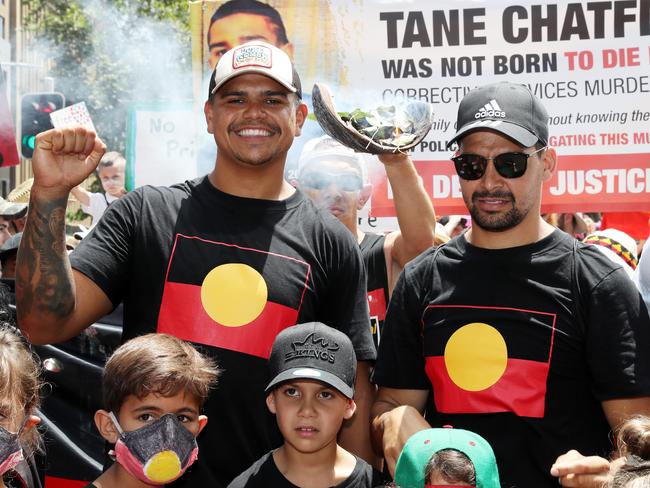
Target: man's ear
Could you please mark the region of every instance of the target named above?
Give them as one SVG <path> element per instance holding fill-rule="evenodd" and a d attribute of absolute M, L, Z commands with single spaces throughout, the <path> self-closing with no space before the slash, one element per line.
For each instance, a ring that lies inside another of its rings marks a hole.
<path fill-rule="evenodd" d="M 344 419 L 347 420 L 351 418 L 354 414 L 357 408 L 356 404 L 353 399 L 348 399 L 344 415 Z"/>
<path fill-rule="evenodd" d="M 372 184 L 366 183 L 362 188 L 359 193 L 357 201 L 357 209 L 360 210 L 364 207 L 370 197 L 372 193 Z"/>
<path fill-rule="evenodd" d="M 205 102 L 204 107 L 204 112 L 206 120 L 207 126 L 207 132 L 211 134 L 214 134 L 213 124 L 212 123 L 213 111 L 212 100 L 209 99 Z"/>
<path fill-rule="evenodd" d="M 94 418 L 95 424 L 101 436 L 107 441 L 112 444 L 116 443 L 119 437 L 119 433 L 117 429 L 108 412 L 104 410 L 99 410 L 95 413 Z"/>
<path fill-rule="evenodd" d="M 543 173 L 542 177 L 543 181 L 549 181 L 552 177 L 557 167 L 557 155 L 555 149 L 550 147 L 544 151 L 543 162 Z"/>
<path fill-rule="evenodd" d="M 295 125 L 294 136 L 297 137 L 301 135 L 302 128 L 306 120 L 308 113 L 308 109 L 306 104 L 300 102 L 296 109 L 296 115 L 295 113 L 296 120 Z"/>
<path fill-rule="evenodd" d="M 271 413 L 276 414 L 276 409 L 274 391 L 272 391 L 267 395 L 266 400 L 266 404 L 268 408 Z"/>

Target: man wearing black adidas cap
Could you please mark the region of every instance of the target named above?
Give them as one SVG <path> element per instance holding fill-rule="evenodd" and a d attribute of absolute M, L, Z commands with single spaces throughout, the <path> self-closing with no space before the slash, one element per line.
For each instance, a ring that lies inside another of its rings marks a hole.
<path fill-rule="evenodd" d="M 368 445 L 370 395 L 369 362 L 376 356 L 368 325 L 364 269 L 357 243 L 334 217 L 317 209 L 307 197 L 283 180 L 286 154 L 308 113 L 302 102 L 300 80 L 287 54 L 263 41 L 253 41 L 231 49 L 218 61 L 204 108 L 208 131 L 213 134 L 218 150 L 214 169 L 209 175 L 168 188 L 140 187 L 112 204 L 97 225 L 68 259 L 65 253 L 63 219 L 68 193 L 94 170 L 106 147 L 93 133 L 81 128 L 54 130 L 38 135 L 33 162 L 35 180 L 31 195 L 30 218 L 24 233 L 17 271 L 19 323 L 32 341 L 38 343 L 59 342 L 74 336 L 124 300 L 124 340 L 150 332 L 165 332 L 200 345 L 203 351 L 215 357 L 224 371 L 219 388 L 212 392 L 204 408 L 212 418 L 199 440 L 200 460 L 173 486 L 222 487 L 262 455 L 283 441 L 273 417 L 264 406 L 264 389 L 268 381 L 268 358 L 275 335 L 288 326 L 312 320 L 326 321 L 350 337 L 360 364 L 356 390 L 357 414 L 342 436 L 342 443 L 352 450 Z"/>
<path fill-rule="evenodd" d="M 469 231 L 437 249 L 426 252 L 406 266 L 393 293 L 372 379 L 380 388 L 373 409 L 373 430 L 376 447 L 383 451 L 391 470 L 407 438 L 416 431 L 448 424 L 480 434 L 490 442 L 496 454 L 503 486 L 527 487 L 558 486 L 549 470 L 557 457 L 573 447 L 586 455 L 606 455 L 611 447 L 607 434 L 629 415 L 650 413 L 650 355 L 639 352 L 650 350 L 650 320 L 646 307 L 623 269 L 603 258 L 599 253 L 546 223 L 540 216 L 542 185 L 552 177 L 557 163 L 555 150 L 548 146 L 547 112 L 525 85 L 503 82 L 482 86 L 468 93 L 460 103 L 456 134 L 449 144 L 459 147 L 452 157 L 473 225 Z"/>

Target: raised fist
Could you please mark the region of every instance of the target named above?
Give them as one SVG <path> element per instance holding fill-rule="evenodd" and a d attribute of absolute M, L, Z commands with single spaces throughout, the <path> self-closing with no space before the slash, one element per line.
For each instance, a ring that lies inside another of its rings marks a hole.
<path fill-rule="evenodd" d="M 54 129 L 41 133 L 36 137 L 35 148 L 32 160 L 32 164 L 34 176 L 34 187 L 53 195 L 67 195 L 71 189 L 85 180 L 95 169 L 106 150 L 106 146 L 94 132 L 84 127 L 79 126 L 66 128 Z"/>

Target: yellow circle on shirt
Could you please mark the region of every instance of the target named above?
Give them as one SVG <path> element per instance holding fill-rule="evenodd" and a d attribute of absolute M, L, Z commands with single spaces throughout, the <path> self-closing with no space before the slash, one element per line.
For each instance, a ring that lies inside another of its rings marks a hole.
<path fill-rule="evenodd" d="M 268 294 L 267 285 L 262 275 L 256 270 L 250 266 L 242 263 L 230 263 L 215 267 L 206 275 L 201 286 L 201 302 L 207 314 L 215 321 L 222 325 L 229 327 L 239 327 L 252 321 L 258 317 L 266 305 Z"/>
<path fill-rule="evenodd" d="M 508 355 L 506 343 L 503 337 L 497 329 L 485 323 L 470 323 L 459 328 L 449 339 L 445 347 L 444 356 L 445 363 L 450 379 L 459 387 L 468 391 L 480 391 L 490 387 L 498 381 L 506 370 Z"/>

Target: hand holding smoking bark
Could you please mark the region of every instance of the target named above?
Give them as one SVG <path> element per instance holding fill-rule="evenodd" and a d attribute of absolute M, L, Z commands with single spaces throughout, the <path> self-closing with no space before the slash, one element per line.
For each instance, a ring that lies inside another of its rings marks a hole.
<path fill-rule="evenodd" d="M 34 178 L 33 190 L 38 191 L 40 195 L 55 198 L 66 197 L 70 190 L 85 180 L 95 169 L 106 150 L 105 144 L 94 132 L 86 128 L 78 126 L 50 130 L 37 135 L 32 163 Z"/>

